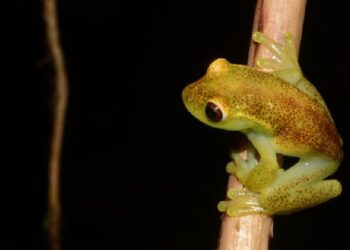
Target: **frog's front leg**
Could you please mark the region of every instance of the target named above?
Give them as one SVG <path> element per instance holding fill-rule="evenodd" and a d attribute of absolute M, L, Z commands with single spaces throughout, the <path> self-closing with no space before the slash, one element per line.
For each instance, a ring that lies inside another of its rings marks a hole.
<path fill-rule="evenodd" d="M 243 185 L 247 187 L 250 191 L 257 192 L 273 181 L 280 169 L 277 162 L 276 154 L 271 143 L 271 139 L 267 136 L 262 133 L 254 132 L 245 132 L 251 144 L 248 145 L 247 150 L 247 159 L 243 159 L 240 153 L 234 151 L 232 154 L 233 161 L 228 164 L 226 168 L 228 173 L 235 175 L 240 181 Z M 256 152 L 258 153 L 259 161 L 256 160 Z"/>
<path fill-rule="evenodd" d="M 228 173 L 237 177 L 241 182 L 241 183 L 245 183 L 251 172 L 257 164 L 256 155 L 256 151 L 252 145 L 251 143 L 248 143 L 245 148 L 245 152 L 242 152 L 235 150 L 232 151 L 231 154 L 232 161 L 227 164 L 226 169 L 227 173 Z"/>
<path fill-rule="evenodd" d="M 219 202 L 218 207 L 218 211 L 224 212 L 230 216 L 242 216 L 250 214 L 255 213 L 263 212 L 264 210 L 259 204 L 258 198 L 257 194 L 244 189 L 230 188 L 227 192 L 227 196 L 228 200 Z M 251 173 L 258 163 L 256 157 L 256 151 L 251 143 L 248 143 L 245 148 L 244 152 L 233 150 L 231 153 L 232 161 L 228 163 L 226 169 L 229 174 L 233 175 L 240 180 L 242 184 L 246 183 Z"/>
<path fill-rule="evenodd" d="M 225 212 L 230 216 L 241 216 L 256 213 L 262 213 L 269 214 L 269 211 L 260 205 L 259 196 L 260 191 L 271 184 L 276 177 L 282 171 L 278 166 L 275 152 L 268 137 L 262 134 L 254 132 L 249 132 L 247 136 L 252 144 L 247 145 L 247 155 L 244 160 L 239 152 L 233 152 L 232 155 L 233 161 L 227 165 L 227 171 L 231 174 L 235 175 L 239 180 L 248 190 L 244 190 L 232 188 L 228 190 L 227 195 L 229 200 L 219 202 L 218 207 L 219 211 Z M 259 160 L 256 159 L 256 150 L 259 154 Z"/>
<path fill-rule="evenodd" d="M 257 59 L 256 63 L 259 68 L 271 70 L 271 74 L 272 74 L 278 77 L 297 88 L 309 96 L 317 101 L 323 106 L 327 109 L 327 107 L 322 97 L 314 86 L 304 77 L 301 69 L 298 62 L 298 55 L 295 46 L 293 37 L 290 33 L 286 33 L 284 37 L 284 44 L 280 44 L 274 41 L 268 37 L 264 34 L 259 32 L 253 32 L 253 40 L 258 43 L 266 47 L 272 54 L 272 58 L 261 58 Z"/>
<path fill-rule="evenodd" d="M 264 188 L 270 184 L 283 169 L 280 168 L 277 161 L 276 153 L 274 147 L 271 142 L 271 138 L 263 133 L 255 132 L 256 131 L 251 131 L 246 133 L 247 137 L 254 147 L 259 155 L 259 161 L 255 167 L 251 171 L 249 175 L 246 180 L 242 183 L 251 191 L 256 192 L 260 192 Z"/>
<path fill-rule="evenodd" d="M 273 214 L 283 214 L 292 212 L 317 205 L 339 195 L 342 189 L 340 183 L 336 180 L 325 180 L 323 179 L 335 172 L 338 166 L 337 162 L 332 161 L 317 157 L 307 159 L 302 159 L 296 164 L 279 175 L 271 185 L 260 193 L 259 198 L 260 205 Z"/>

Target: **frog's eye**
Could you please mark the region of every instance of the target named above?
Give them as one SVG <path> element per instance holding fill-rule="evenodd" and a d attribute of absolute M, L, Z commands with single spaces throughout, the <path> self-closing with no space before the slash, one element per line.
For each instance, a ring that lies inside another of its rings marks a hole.
<path fill-rule="evenodd" d="M 205 112 L 208 119 L 214 122 L 218 122 L 223 120 L 225 117 L 225 115 L 221 107 L 218 105 L 212 102 L 208 102 L 206 105 Z"/>

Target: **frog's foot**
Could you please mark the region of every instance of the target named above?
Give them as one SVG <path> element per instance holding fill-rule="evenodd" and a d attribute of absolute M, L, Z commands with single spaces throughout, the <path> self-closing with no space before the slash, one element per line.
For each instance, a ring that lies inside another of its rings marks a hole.
<path fill-rule="evenodd" d="M 293 38 L 290 33 L 286 33 L 284 37 L 284 44 L 279 44 L 268 37 L 262 33 L 258 32 L 254 32 L 253 36 L 253 40 L 258 43 L 265 46 L 272 54 L 274 56 L 271 58 L 259 58 L 256 63 L 259 68 L 271 70 L 271 73 L 293 85 L 296 85 L 303 77 L 303 75 L 298 62 L 297 53 L 295 47 Z"/>
<path fill-rule="evenodd" d="M 258 196 L 257 194 L 250 192 L 246 190 L 236 189 L 229 189 L 227 193 L 228 200 L 219 202 L 217 207 L 220 212 L 225 212 L 229 216 L 244 216 L 249 214 L 266 213 L 268 212 L 259 205 Z"/>
<path fill-rule="evenodd" d="M 250 145 L 247 150 L 246 152 L 247 152 L 245 159 L 242 157 L 241 153 L 234 151 L 231 154 L 233 161 L 229 162 L 226 167 L 226 170 L 229 174 L 234 175 L 243 183 L 245 183 L 245 181 L 250 174 L 251 172 L 257 164 L 257 161 L 255 157 L 255 152 L 254 148 Z"/>

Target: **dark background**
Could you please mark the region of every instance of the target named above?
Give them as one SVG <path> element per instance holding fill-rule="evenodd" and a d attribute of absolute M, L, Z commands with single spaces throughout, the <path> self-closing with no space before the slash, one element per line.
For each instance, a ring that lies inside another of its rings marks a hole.
<path fill-rule="evenodd" d="M 246 64 L 255 0 L 202 2 L 158 1 L 141 3 L 106 0 L 72 0 L 60 2 L 61 33 L 67 62 L 70 82 L 70 94 L 63 157 L 62 184 L 63 216 L 63 249 L 215 249 L 220 229 L 220 214 L 216 209 L 216 203 L 224 198 L 227 179 L 225 166 L 229 159 L 228 152 L 234 140 L 231 133 L 210 128 L 195 120 L 185 109 L 180 98 L 183 87 L 201 77 L 212 60 L 222 56 L 234 63 Z M 5 165 L 2 228 L 0 249 L 47 249 L 43 224 L 45 217 L 47 160 L 50 129 L 51 92 L 50 71 L 48 63 L 40 1 L 27 1 L 21 0 L 7 10 L 10 14 L 4 39 L 9 44 L 3 49 L 11 56 L 2 59 L 6 62 L 5 76 L 9 76 L 3 85 L 11 89 L 2 93 L 11 100 L 3 107 L 11 112 L 4 122 L 11 130 L 3 131 L 12 138 L 5 147 L 15 153 Z M 305 74 L 317 87 L 327 102 L 344 142 L 345 159 L 335 177 L 342 182 L 344 190 L 340 197 L 320 206 L 287 216 L 276 216 L 274 220 L 274 238 L 271 242 L 271 249 L 346 249 L 349 233 L 347 215 L 349 211 L 348 150 L 349 80 L 349 48 L 346 36 L 349 25 L 347 7 L 324 1 L 310 1 L 307 7 L 300 59 Z"/>

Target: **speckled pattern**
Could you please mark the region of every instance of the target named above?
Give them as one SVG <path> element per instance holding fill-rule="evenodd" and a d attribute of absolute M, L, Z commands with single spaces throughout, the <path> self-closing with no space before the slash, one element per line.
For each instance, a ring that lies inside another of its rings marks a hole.
<path fill-rule="evenodd" d="M 321 153 L 332 159 L 341 160 L 342 156 L 341 146 L 341 142 L 334 124 L 327 112 L 319 103 L 291 85 L 270 74 L 258 71 L 252 68 L 241 65 L 230 64 L 224 59 L 218 59 L 211 64 L 206 75 L 198 81 L 188 86 L 184 91 L 184 99 L 190 104 L 187 106 L 195 105 L 190 110 L 194 116 L 211 126 L 225 128 L 225 123 L 234 118 L 243 118 L 253 122 L 254 126 L 264 130 L 271 135 L 276 146 L 276 152 L 287 155 L 298 156 L 305 155 L 305 152 L 314 153 Z M 208 100 L 218 99 L 223 106 L 223 109 L 228 112 L 226 121 L 219 123 L 214 123 L 203 118 L 200 114 Z"/>
<path fill-rule="evenodd" d="M 227 201 L 221 201 L 218 205 L 219 210 L 231 216 L 238 216 L 255 213 L 278 214 L 284 214 L 293 212 L 319 204 L 339 195 L 342 189 L 341 184 L 336 180 L 323 180 L 336 171 L 342 158 L 341 140 L 332 119 L 322 98 L 313 86 L 303 78 L 303 89 L 299 89 L 291 84 L 271 74 L 262 72 L 247 66 L 231 64 L 226 59 L 217 59 L 209 67 L 205 76 L 194 83 L 187 86 L 183 91 L 183 100 L 186 107 L 197 119 L 210 126 L 223 129 L 240 131 L 246 134 L 252 144 L 260 155 L 260 159 L 254 167 L 249 167 L 245 161 L 234 159 L 231 163 L 230 174 L 235 175 L 248 190 L 245 194 L 237 192 L 233 189 L 228 191 L 233 194 Z M 282 169 L 278 164 L 275 153 L 301 158 L 298 162 L 287 170 Z M 212 119 L 206 115 L 205 109 L 208 103 L 216 108 L 220 109 L 220 119 Z"/>

